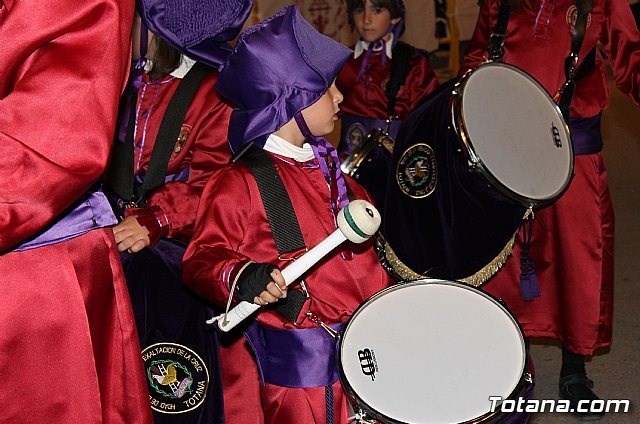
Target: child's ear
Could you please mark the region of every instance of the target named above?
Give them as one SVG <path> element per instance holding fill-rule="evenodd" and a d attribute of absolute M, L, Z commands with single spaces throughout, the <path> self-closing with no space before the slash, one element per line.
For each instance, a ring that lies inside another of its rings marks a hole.
<path fill-rule="evenodd" d="M 402 18 L 400 17 L 396 17 L 398 18 L 391 19 L 391 24 L 395 25 L 399 23 Z"/>

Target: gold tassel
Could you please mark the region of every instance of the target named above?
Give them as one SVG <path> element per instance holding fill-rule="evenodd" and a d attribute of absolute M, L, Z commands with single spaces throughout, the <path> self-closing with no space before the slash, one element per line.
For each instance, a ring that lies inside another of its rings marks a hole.
<path fill-rule="evenodd" d="M 414 271 L 401 261 L 389 244 L 380 234 L 376 242 L 376 249 L 381 262 L 384 268 L 402 281 L 417 280 L 419 279 L 432 278 L 427 275 L 420 274 Z M 494 259 L 473 275 L 457 280 L 476 287 L 480 287 L 496 274 L 505 263 L 512 252 L 515 241 L 519 228 L 518 228 L 502 250 Z M 523 221 L 529 218 L 533 219 L 533 212 L 532 208 L 528 208 L 523 217 Z"/>

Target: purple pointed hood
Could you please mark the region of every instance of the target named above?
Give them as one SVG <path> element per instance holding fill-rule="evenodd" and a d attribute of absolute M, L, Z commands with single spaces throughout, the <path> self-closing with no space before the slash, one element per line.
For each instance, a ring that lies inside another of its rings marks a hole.
<path fill-rule="evenodd" d="M 228 137 L 232 150 L 236 153 L 246 142 L 253 141 L 262 148 L 268 135 L 276 131 L 292 119 L 296 113 L 316 102 L 328 89 L 352 53 L 350 49 L 317 31 L 304 19 L 295 6 L 287 6 L 274 16 L 250 28 L 242 34 L 226 63 L 221 67 L 217 87 L 220 94 L 237 106 L 231 114 Z"/>

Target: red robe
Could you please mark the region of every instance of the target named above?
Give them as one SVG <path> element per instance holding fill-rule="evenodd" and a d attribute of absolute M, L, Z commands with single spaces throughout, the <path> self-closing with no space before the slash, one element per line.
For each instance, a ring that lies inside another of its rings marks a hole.
<path fill-rule="evenodd" d="M 231 110 L 217 95 L 215 88 L 217 80 L 217 72 L 213 72 L 203 80 L 188 109 L 167 168 L 167 175 L 175 178 L 153 191 L 147 204 L 147 208 L 153 208 L 154 213 L 162 215 L 160 222 L 168 222 L 170 229 L 167 237 L 187 241 L 192 234 L 195 220 L 195 214 L 201 193 L 207 180 L 215 170 L 229 162 L 231 155 L 226 139 L 227 126 Z M 143 176 L 147 171 L 158 131 L 167 107 L 181 80 L 171 75 L 153 82 L 145 73 L 138 95 L 138 101 L 136 107 L 136 128 L 134 144 L 134 167 L 136 175 Z"/>
<path fill-rule="evenodd" d="M 390 77 L 391 61 L 382 50 L 373 53 L 368 57 L 365 69 L 359 80 L 358 77 L 366 52 L 348 61 L 338 75 L 336 82 L 338 89 L 342 92 L 344 99 L 340 106 L 343 119 L 341 132 L 340 149 L 350 153 L 358 143 L 360 139 L 372 130 L 379 127 L 385 129 L 382 123 L 367 122 L 369 120 L 378 120 L 385 121 L 388 117 L 388 101 L 385 91 Z M 404 85 L 400 87 L 396 97 L 396 102 L 394 113 L 397 117 L 396 121 L 400 121 L 428 94 L 438 86 L 438 82 L 425 52 L 418 50 L 411 59 Z M 390 130 L 390 135 L 395 138 L 400 123 L 396 123 Z"/>
<path fill-rule="evenodd" d="M 3 422 L 38 423 L 151 423 L 151 417 L 135 325 L 118 255 L 110 228 L 94 230 L 64 242 L 20 252 L 12 251 L 15 246 L 44 229 L 95 183 L 103 172 L 109 155 L 115 124 L 119 96 L 123 88 L 129 63 L 130 43 L 134 3 L 115 0 L 77 1 L 3 0 L 0 4 L 0 116 L 0 182 L 0 272 L 2 279 L 0 302 L 0 368 L 5 387 L 0 393 L 0 407 Z"/>
<path fill-rule="evenodd" d="M 533 337 L 550 337 L 560 340 L 568 350 L 590 356 L 596 349 L 610 347 L 612 333 L 614 215 L 608 188 L 608 178 L 601 153 L 575 156 L 575 175 L 568 189 L 557 202 L 536 212 L 531 248 L 542 295 L 529 302 L 522 301 L 519 291 L 520 255 L 522 240 L 518 240 L 513 254 L 505 266 L 484 288 L 495 295 L 503 298 L 518 318 L 526 334 Z M 519 13 L 513 12 L 506 33 L 504 61 L 526 70 L 554 96 L 564 81 L 564 60 L 570 51 L 573 0 L 556 0 L 548 28 L 540 24 L 535 26 L 540 1 L 533 0 L 532 9 Z M 600 42 L 611 63 L 617 87 L 632 98 L 636 104 L 640 104 L 640 35 L 626 0 L 595 0 L 584 42 L 579 56 L 581 60 Z M 571 118 L 589 118 L 600 114 L 610 101 L 604 61 L 598 56 L 595 70 L 578 81 L 571 109 Z M 478 23 L 465 57 L 466 68 L 477 67 L 487 56 L 488 40 L 497 17 L 497 1 L 487 0 L 482 2 Z"/>
<path fill-rule="evenodd" d="M 184 269 L 184 281 L 200 294 L 221 305 L 225 305 L 229 294 L 230 283 L 242 265 L 249 260 L 274 263 L 283 268 L 288 263 L 278 259 L 278 254 L 255 180 L 245 164 L 226 167 L 205 189 L 198 215 L 195 235 L 185 254 Z M 345 322 L 357 307 L 373 294 L 390 284 L 390 279 L 381 267 L 370 241 L 361 245 L 348 245 L 355 253 L 354 260 L 347 261 L 334 251 L 303 277 L 313 300 L 311 310 L 327 324 Z M 315 161 L 301 163 L 276 155 L 272 155 L 298 218 L 306 247 L 314 247 L 336 229 L 329 205 L 329 191 L 321 171 Z M 325 388 L 293 389 L 268 384 L 260 389 L 265 423 L 325 422 Z M 236 358 L 236 364 L 223 363 L 222 369 L 230 365 L 254 377 L 254 385 L 247 377 L 246 390 L 253 391 L 257 385 L 256 364 L 248 362 L 249 355 Z M 293 325 L 271 311 L 261 311 L 254 317 L 263 325 L 273 328 L 295 329 Z M 346 401 L 339 382 L 334 385 L 335 407 L 335 422 L 347 423 Z M 368 198 L 364 190 L 349 178 L 348 183 L 356 198 Z M 308 319 L 302 323 L 302 328 L 317 328 Z"/>
<path fill-rule="evenodd" d="M 387 56 L 384 65 L 382 59 L 383 50 L 370 55 L 367 61 L 366 70 L 358 82 L 357 78 L 366 53 L 349 60 L 338 75 L 336 82 L 337 86 L 344 96 L 344 101 L 339 105 L 343 114 L 383 120 L 387 118 L 387 98 L 385 94 L 386 85 L 389 79 L 391 60 Z M 401 120 L 429 93 L 435 89 L 438 85 L 437 79 L 430 65 L 428 57 L 424 52 L 418 51 L 410 61 L 410 69 L 404 84 L 400 89 L 396 97 L 396 105 L 395 112 Z"/>

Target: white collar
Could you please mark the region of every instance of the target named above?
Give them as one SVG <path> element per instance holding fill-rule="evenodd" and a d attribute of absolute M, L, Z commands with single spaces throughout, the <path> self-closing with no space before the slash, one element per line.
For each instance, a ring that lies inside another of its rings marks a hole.
<path fill-rule="evenodd" d="M 181 55 L 180 63 L 178 67 L 172 71 L 169 75 L 180 79 L 184 78 L 188 71 L 192 68 L 196 61 L 184 55 Z M 151 59 L 147 59 L 145 63 L 144 68 L 145 72 L 150 72 L 153 67 L 153 63 Z"/>
<path fill-rule="evenodd" d="M 369 48 L 370 43 L 360 39 L 354 47 L 354 58 L 358 58 L 362 54 Z M 393 31 L 392 33 L 391 31 L 389 40 L 384 43 L 386 56 L 390 59 L 392 58 L 392 48 L 394 37 Z"/>
<path fill-rule="evenodd" d="M 267 139 L 264 146 L 264 150 L 282 156 L 293 159 L 298 162 L 306 162 L 311 160 L 314 158 L 314 154 L 310 144 L 305 142 L 302 147 L 296 146 L 279 136 L 272 134 Z"/>
<path fill-rule="evenodd" d="M 170 73 L 170 75 L 181 79 L 185 77 L 188 72 L 194 65 L 196 61 L 182 54 L 179 66 Z"/>

